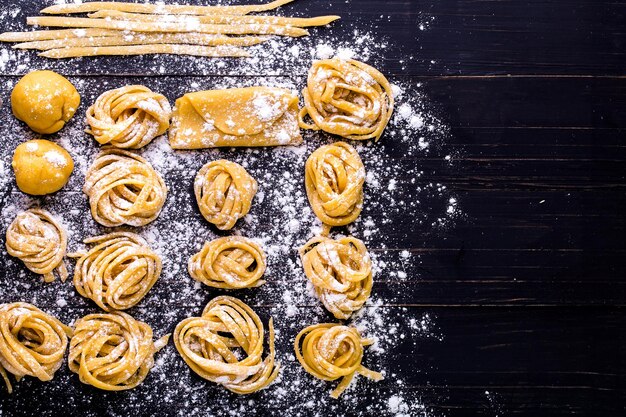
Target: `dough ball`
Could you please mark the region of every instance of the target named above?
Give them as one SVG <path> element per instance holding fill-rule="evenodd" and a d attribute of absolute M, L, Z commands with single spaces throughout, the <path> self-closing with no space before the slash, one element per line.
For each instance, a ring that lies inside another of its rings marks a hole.
<path fill-rule="evenodd" d="M 25 122 L 33 131 L 44 134 L 50 134 L 59 131 L 73 116 L 80 103 L 80 96 L 74 86 L 64 77 L 52 71 L 33 71 L 22 78 L 13 89 L 11 96 L 12 111 L 16 118 Z"/>
<path fill-rule="evenodd" d="M 74 166 L 73 160 L 67 151 L 54 143 L 47 140 L 31 140 L 19 145 L 16 149 L 13 158 L 12 164 L 19 189 L 27 194 L 38 195 L 43 195 L 55 192 L 62 188 L 67 182 L 73 170 Z"/>

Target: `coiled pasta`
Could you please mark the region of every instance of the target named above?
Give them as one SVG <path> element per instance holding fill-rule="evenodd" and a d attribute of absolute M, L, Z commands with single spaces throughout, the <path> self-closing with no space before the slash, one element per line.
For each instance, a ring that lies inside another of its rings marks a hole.
<path fill-rule="evenodd" d="M 153 332 L 150 326 L 123 312 L 114 312 L 109 314 L 91 314 L 79 319 L 76 323 L 70 343 L 68 362 L 71 371 L 78 374 L 81 382 L 106 391 L 116 391 L 132 389 L 141 384 L 154 364 L 154 354 L 167 344 L 169 334 L 153 342 Z"/>
<path fill-rule="evenodd" d="M 123 225 L 136 226 L 144 226 L 157 218 L 165 202 L 167 192 L 167 188 L 162 178 L 144 158 L 124 150 L 112 148 L 106 148 L 98 156 L 87 172 L 83 189 L 84 193 L 88 196 L 92 215 L 97 222 L 106 227 L 115 227 Z"/>
<path fill-rule="evenodd" d="M 229 236 L 206 242 L 201 251 L 195 254 L 189 259 L 188 266 L 189 274 L 196 280 L 212 287 L 230 289 L 257 287 L 265 283 L 261 278 L 266 268 L 266 257 L 261 247 L 248 238 L 237 236 Z"/>
<path fill-rule="evenodd" d="M 71 329 L 52 316 L 30 304 L 22 302 L 13 303 L 0 305 L 0 372 L 5 382 L 8 392 L 12 393 L 12 388 L 7 372 L 14 375 L 18 381 L 25 376 L 33 376 L 42 381 L 50 381 L 61 365 L 68 342 L 68 337 L 72 335 Z"/>
<path fill-rule="evenodd" d="M 249 212 L 252 200 L 257 190 L 257 182 L 241 165 L 227 160 L 217 160 L 205 164 L 198 172 L 194 181 L 194 191 L 199 208 L 205 219 L 221 230 L 228 230 L 233 228 L 237 220 L 243 217 Z"/>
<path fill-rule="evenodd" d="M 393 93 L 390 84 L 383 74 L 374 68 L 359 61 L 334 58 L 314 62 L 308 74 L 307 85 L 303 92 L 305 107 L 299 112 L 299 125 L 305 129 L 321 130 L 353 140 L 364 140 L 372 138 L 378 141 L 390 119 L 393 111 L 394 103 Z M 309 124 L 304 120 L 307 115 L 312 119 L 313 123 Z"/>
<path fill-rule="evenodd" d="M 338 319 L 344 320 L 350 318 L 351 314 L 361 308 L 370 295 L 373 281 L 371 260 L 363 242 L 353 237 L 346 237 L 335 240 L 325 237 L 315 237 L 307 242 L 299 251 L 306 276 L 314 286 L 315 292 L 326 308 Z"/>
<path fill-rule="evenodd" d="M 338 142 L 333 144 L 322 146 L 312 153 L 306 162 L 305 171 L 305 183 L 307 195 L 313 211 L 325 226 L 325 235 L 332 226 L 344 226 L 354 221 L 360 214 L 363 202 L 363 186 L 365 179 L 365 170 L 362 162 L 356 150 L 346 142 Z"/>
<path fill-rule="evenodd" d="M 295 339 L 294 346 L 297 359 L 307 372 L 321 380 L 333 381 L 342 377 L 342 382 L 330 393 L 331 397 L 337 399 L 349 385 L 356 373 L 377 381 L 384 379 L 382 374 L 365 368 L 361 363 L 363 355 L 363 347 L 373 344 L 372 339 L 363 339 L 356 328 L 330 323 L 324 323 L 310 326 L 302 330 Z"/>
<path fill-rule="evenodd" d="M 265 388 L 277 377 L 280 365 L 274 362 L 275 353 L 274 346 L 274 331 L 272 318 L 269 322 L 269 354 L 262 360 L 264 335 L 264 328 L 259 316 L 247 305 L 234 297 L 220 296 L 208 303 L 200 317 L 187 318 L 178 324 L 174 333 L 174 342 L 179 353 L 190 368 L 203 378 L 223 386 L 229 390 L 238 394 L 249 394 Z"/>
<path fill-rule="evenodd" d="M 169 127 L 171 114 L 171 108 L 169 102 L 163 95 L 153 92 L 146 87 L 139 85 L 132 85 L 107 91 L 99 96 L 93 105 L 88 108 L 86 117 L 89 128 L 85 131 L 92 135 L 102 145 L 109 144 L 118 148 L 124 148 L 139 149 L 150 143 L 156 137 L 165 133 Z"/>
<path fill-rule="evenodd" d="M 134 233 L 118 232 L 86 239 L 84 243 L 96 245 L 85 254 L 71 254 L 72 257 L 79 257 L 74 274 L 74 286 L 79 294 L 94 301 L 99 307 L 106 311 L 127 309 L 137 304 L 152 287 L 160 276 L 162 265 L 160 257 L 150 248 L 145 240 Z"/>
<path fill-rule="evenodd" d="M 63 259 L 66 253 L 67 237 L 64 227 L 46 211 L 41 209 L 29 209 L 17 215 L 8 228 L 6 234 L 6 249 L 9 254 L 22 260 L 28 269 L 32 272 L 43 275 L 44 282 L 52 282 L 55 278 L 54 271 L 58 274 L 62 282 L 66 280 L 68 273 Z"/>

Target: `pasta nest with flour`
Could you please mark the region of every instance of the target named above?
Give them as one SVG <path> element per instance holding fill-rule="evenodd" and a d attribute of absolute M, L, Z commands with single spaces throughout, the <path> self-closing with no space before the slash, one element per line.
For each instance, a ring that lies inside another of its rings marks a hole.
<path fill-rule="evenodd" d="M 154 354 L 167 344 L 169 334 L 153 342 L 153 332 L 150 326 L 123 312 L 114 312 L 109 314 L 91 314 L 79 319 L 76 323 L 70 343 L 68 362 L 71 371 L 78 374 L 81 382 L 106 391 L 116 391 L 132 389 L 142 383 L 154 364 Z"/>
<path fill-rule="evenodd" d="M 54 317 L 27 303 L 21 302 L 7 304 L 0 304 L 0 374 L 4 379 L 8 392 L 12 393 L 12 387 L 8 377 L 7 372 L 14 375 L 18 381 L 25 376 L 33 376 L 42 381 L 50 381 L 62 363 L 64 354 L 68 344 L 68 338 L 72 333 L 71 329 Z"/>
<path fill-rule="evenodd" d="M 305 185 L 308 198 L 314 212 L 325 226 L 325 234 L 333 226 L 343 226 L 353 222 L 361 213 L 363 201 L 363 185 L 365 181 L 365 168 L 356 150 L 350 145 L 344 142 L 338 142 L 333 144 L 321 146 L 311 154 L 306 163 L 305 170 Z"/>
<path fill-rule="evenodd" d="M 67 235 L 62 225 L 47 211 L 40 209 L 29 209 L 17 215 L 8 228 L 6 234 L 6 249 L 9 254 L 20 259 L 30 271 L 43 275 L 44 282 L 52 282 L 55 278 L 54 272 L 56 271 L 62 282 L 66 280 L 68 273 L 63 259 L 66 253 Z"/>
<path fill-rule="evenodd" d="M 394 104 L 393 92 L 390 84 L 383 74 L 374 68 L 359 61 L 334 58 L 314 62 L 308 74 L 307 85 L 303 92 L 305 106 L 299 113 L 299 125 L 305 129 L 321 130 L 353 140 L 379 139 L 388 123 L 392 115 Z M 304 120 L 307 115 L 312 119 L 313 123 L 309 124 Z"/>
<path fill-rule="evenodd" d="M 125 225 L 138 227 L 146 225 L 157 218 L 164 204 L 168 190 L 163 180 L 147 160 L 130 152 L 121 149 L 107 148 L 101 152 L 86 173 L 83 191 L 88 196 L 92 215 L 97 222 L 106 227 L 114 227 Z"/>
<path fill-rule="evenodd" d="M 242 218 L 249 212 L 252 200 L 256 193 L 258 187 L 257 182 L 241 165 L 227 160 L 217 160 L 205 164 L 198 172 L 194 181 L 194 192 L 200 210 L 204 218 L 221 230 L 229 230 L 233 228 L 238 219 Z"/>
<path fill-rule="evenodd" d="M 98 97 L 93 105 L 88 108 L 86 116 L 89 127 L 86 132 L 94 136 L 95 140 L 103 145 L 108 144 L 118 148 L 124 148 L 139 149 L 150 143 L 156 137 L 165 133 L 169 127 L 172 110 L 168 101 L 163 95 L 153 92 L 146 87 L 139 85 L 131 85 L 107 91 Z"/>
<path fill-rule="evenodd" d="M 343 378 L 337 387 L 331 392 L 331 397 L 338 398 L 349 385 L 356 373 L 377 381 L 384 379 L 382 374 L 365 368 L 361 363 L 363 355 L 363 347 L 373 344 L 373 339 L 363 339 L 356 328 L 330 323 L 324 323 L 306 327 L 296 337 L 294 346 L 297 359 L 307 372 L 319 379 L 330 381 Z"/>
<path fill-rule="evenodd" d="M 227 296 L 219 296 L 208 303 L 200 317 L 187 318 L 177 325 L 174 334 L 174 340 L 177 350 L 189 367 L 201 377 L 218 384 L 237 394 L 249 394 L 265 388 L 277 377 L 280 365 L 274 363 L 275 352 L 274 347 L 274 330 L 272 318 L 269 322 L 269 353 L 263 361 L 262 356 L 265 333 L 263 325 L 257 314 L 247 305 L 238 299 Z"/>
<path fill-rule="evenodd" d="M 353 237 L 346 237 L 335 240 L 321 236 L 310 239 L 299 251 L 306 276 L 314 286 L 315 292 L 326 308 L 338 319 L 344 320 L 350 318 L 351 314 L 361 308 L 370 295 L 373 282 L 371 259 L 363 242 Z"/>
<path fill-rule="evenodd" d="M 145 240 L 134 233 L 118 232 L 86 239 L 83 243 L 96 245 L 87 252 L 71 254 L 70 257 L 79 257 L 74 272 L 74 286 L 79 294 L 94 301 L 99 307 L 106 311 L 128 309 L 139 303 L 159 278 L 162 268 L 161 258 L 150 248 Z"/>
<path fill-rule="evenodd" d="M 189 274 L 196 280 L 209 286 L 217 288 L 232 289 L 256 287 L 265 283 L 261 278 L 266 268 L 266 256 L 260 246 L 250 239 L 239 236 L 229 236 L 220 238 L 205 243 L 200 252 L 196 253 L 189 259 L 188 266 Z"/>

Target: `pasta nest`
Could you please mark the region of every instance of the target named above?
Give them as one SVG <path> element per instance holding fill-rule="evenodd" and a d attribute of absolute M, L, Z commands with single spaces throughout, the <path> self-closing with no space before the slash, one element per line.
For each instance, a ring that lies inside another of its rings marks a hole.
<path fill-rule="evenodd" d="M 135 306 L 153 286 L 159 277 L 162 269 L 162 263 L 160 257 L 150 248 L 145 240 L 134 233 L 118 232 L 86 239 L 83 243 L 96 245 L 87 252 L 82 254 L 71 254 L 72 257 L 79 257 L 74 273 L 74 285 L 78 293 L 82 296 L 90 299 L 105 311 L 118 310 L 124 310 Z"/>
<path fill-rule="evenodd" d="M 196 253 L 189 259 L 188 266 L 189 274 L 196 280 L 209 286 L 217 288 L 232 289 L 256 287 L 264 284 L 265 280 L 260 280 L 266 269 L 266 257 L 261 247 L 248 238 L 237 236 L 229 236 L 216 239 L 205 243 L 200 252 Z"/>
<path fill-rule="evenodd" d="M 269 320 L 269 354 L 262 361 L 263 343 L 265 335 L 263 324 L 257 314 L 247 305 L 238 299 L 227 296 L 219 296 L 208 303 L 200 317 L 187 318 L 178 324 L 174 333 L 174 340 L 177 350 L 190 368 L 203 378 L 223 386 L 229 390 L 238 394 L 249 394 L 265 388 L 277 377 L 280 365 L 274 363 L 275 353 L 273 320 Z"/>
<path fill-rule="evenodd" d="M 114 227 L 125 225 L 138 227 L 146 225 L 157 218 L 164 204 L 168 190 L 162 178 L 144 158 L 124 150 L 111 148 L 107 148 L 100 153 L 86 174 L 83 191 L 88 196 L 92 215 L 97 222 L 106 227 Z"/>
<path fill-rule="evenodd" d="M 92 135 L 102 145 L 109 144 L 118 148 L 125 148 L 138 149 L 147 145 L 156 137 L 165 133 L 169 127 L 172 110 L 168 101 L 163 95 L 153 92 L 146 87 L 139 85 L 132 85 L 108 91 L 99 96 L 93 105 L 88 108 L 86 117 L 89 128 L 85 131 Z"/>
<path fill-rule="evenodd" d="M 363 355 L 363 347 L 373 344 L 372 339 L 363 339 L 356 328 L 330 323 L 324 323 L 306 327 L 297 335 L 294 344 L 297 359 L 307 372 L 319 379 L 330 381 L 343 378 L 337 387 L 331 392 L 331 397 L 338 398 L 349 385 L 355 374 L 358 373 L 368 378 L 378 381 L 383 379 L 383 374 L 366 369 L 361 363 Z"/>
<path fill-rule="evenodd" d="M 345 142 L 339 142 L 322 146 L 312 153 L 306 162 L 305 171 L 305 185 L 308 198 L 314 212 L 325 226 L 325 234 L 331 226 L 344 226 L 354 221 L 359 215 L 362 209 L 363 199 L 363 186 L 365 179 L 365 171 L 362 161 L 354 148 Z"/>
<path fill-rule="evenodd" d="M 255 179 L 239 164 L 225 160 L 217 160 L 205 164 L 198 172 L 194 181 L 194 191 L 199 208 L 202 214 L 207 221 L 214 224 L 219 230 L 228 230 L 233 228 L 237 220 L 243 217 L 249 212 L 252 200 L 256 193 L 258 185 Z"/>
<path fill-rule="evenodd" d="M 20 259 L 30 271 L 43 275 L 44 282 L 52 282 L 55 278 L 54 272 L 56 271 L 62 282 L 66 280 L 68 273 L 63 259 L 66 253 L 67 235 L 61 224 L 54 219 L 50 213 L 41 209 L 30 209 L 17 215 L 8 228 L 6 234 L 6 249 L 9 254 Z"/>
<path fill-rule="evenodd" d="M 141 384 L 154 364 L 154 354 L 167 344 L 169 334 L 153 342 L 153 333 L 151 327 L 146 323 L 136 320 L 131 316 L 123 312 L 114 312 L 109 314 L 91 314 L 79 319 L 76 323 L 73 337 L 71 338 L 68 362 L 71 371 L 78 374 L 81 382 L 106 391 L 117 391 L 131 389 Z"/>
<path fill-rule="evenodd" d="M 71 329 L 52 316 L 47 314 L 31 304 L 20 302 L 0 305 L 0 372 L 5 382 L 8 392 L 12 393 L 12 387 L 8 378 L 7 372 L 14 375 L 18 381 L 25 376 L 33 376 L 42 381 L 50 381 L 61 365 L 68 342 L 68 338 L 72 333 Z"/>
<path fill-rule="evenodd" d="M 353 140 L 379 139 L 388 123 L 393 112 L 394 100 L 391 85 L 382 73 L 370 66 L 356 60 L 343 60 L 335 58 L 314 62 L 308 74 L 307 85 L 303 92 L 305 107 L 299 112 L 299 125 L 305 129 L 321 130 Z M 312 120 L 312 124 L 307 123 L 304 119 L 308 115 Z"/>
<path fill-rule="evenodd" d="M 366 248 L 362 241 L 353 237 L 346 237 L 335 240 L 325 237 L 315 237 L 305 244 L 299 251 L 306 276 L 314 286 L 315 292 L 326 308 L 338 319 L 344 320 L 350 318 L 351 314 L 361 308 L 370 295 L 373 283 L 372 264 Z"/>

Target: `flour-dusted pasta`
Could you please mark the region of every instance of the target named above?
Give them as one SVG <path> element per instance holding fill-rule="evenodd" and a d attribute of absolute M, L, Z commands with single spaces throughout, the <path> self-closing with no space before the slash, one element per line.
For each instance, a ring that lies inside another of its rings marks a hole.
<path fill-rule="evenodd" d="M 74 285 L 78 293 L 82 296 L 90 299 L 105 311 L 124 310 L 132 307 L 142 300 L 158 279 L 162 269 L 162 262 L 160 258 L 139 235 L 127 232 L 119 232 L 85 239 L 86 244 L 95 245 L 88 252 L 80 254 L 71 254 L 72 257 L 79 257 L 74 272 Z"/>
<path fill-rule="evenodd" d="M 371 292 L 373 280 L 371 259 L 363 242 L 353 237 L 344 237 L 336 240 L 321 236 L 309 240 L 299 251 L 306 276 L 311 282 L 318 297 L 327 309 L 338 319 L 347 320 L 353 313 L 361 308 L 369 297 Z"/>
<path fill-rule="evenodd" d="M 280 365 L 274 362 L 275 353 L 274 346 L 274 331 L 272 318 L 269 322 L 269 354 L 262 360 L 265 332 L 263 324 L 258 316 L 248 305 L 233 297 L 219 296 L 208 303 L 200 317 L 187 318 L 177 325 L 173 336 L 176 348 L 189 367 L 201 377 L 218 384 L 238 394 L 249 394 L 267 387 L 278 376 Z"/>
<path fill-rule="evenodd" d="M 353 140 L 363 140 L 373 138 L 377 141 L 381 136 L 391 117 L 394 106 L 394 98 L 390 83 L 379 71 L 368 65 L 355 60 L 344 60 L 335 58 L 315 62 L 309 72 L 306 87 L 303 91 L 305 106 L 300 112 L 299 116 L 300 126 L 305 129 L 321 130 Z M 304 120 L 308 115 L 314 123 L 308 123 Z"/>
<path fill-rule="evenodd" d="M 302 330 L 295 339 L 294 346 L 297 359 L 307 372 L 319 379 L 331 381 L 341 378 L 343 379 L 333 391 L 330 396 L 337 399 L 349 385 L 356 373 L 360 374 L 368 378 L 378 381 L 384 379 L 382 374 L 365 368 L 361 363 L 363 355 L 363 347 L 373 344 L 372 339 L 363 339 L 356 328 L 330 323 L 323 323 L 310 326 Z"/>
<path fill-rule="evenodd" d="M 305 185 L 308 198 L 314 212 L 324 225 L 324 234 L 328 233 L 329 229 L 334 226 L 343 226 L 353 222 L 360 214 L 363 202 L 363 186 L 365 179 L 365 170 L 362 162 L 356 150 L 350 145 L 344 142 L 338 142 L 330 145 L 325 145 L 319 148 L 311 154 L 306 163 L 305 170 Z"/>
<path fill-rule="evenodd" d="M 76 321 L 74 334 L 71 340 L 68 361 L 70 370 L 78 374 L 81 382 L 106 391 L 116 391 L 132 389 L 142 383 L 154 364 L 154 354 L 166 345 L 169 338 L 169 334 L 153 342 L 153 332 L 150 326 L 143 322 L 136 320 L 128 314 L 119 311 L 108 314 L 90 314 Z"/>
<path fill-rule="evenodd" d="M 260 246 L 250 239 L 239 236 L 226 236 L 205 243 L 201 250 L 190 258 L 188 264 L 188 271 L 194 279 L 214 288 L 233 289 L 256 287 L 266 283 L 260 279 L 264 274 L 266 267 L 266 256 Z"/>
<path fill-rule="evenodd" d="M 114 227 L 123 225 L 136 226 L 144 226 L 157 218 L 165 202 L 167 192 L 167 188 L 162 178 L 153 168 L 147 160 L 131 152 L 113 148 L 105 148 L 98 156 L 86 173 L 83 191 L 88 196 L 92 215 L 97 222 L 106 227 Z"/>
<path fill-rule="evenodd" d="M 222 147 L 251 147 L 296 145 L 302 142 L 297 116 L 298 112 L 298 97 L 289 90 L 282 88 L 260 87 L 253 87 L 200 91 L 188 93 L 176 100 L 175 107 L 172 118 L 172 127 L 169 132 L 169 141 L 173 149 L 196 149 Z"/>
<path fill-rule="evenodd" d="M 221 230 L 229 230 L 233 228 L 238 219 L 242 218 L 249 212 L 252 200 L 257 192 L 257 181 L 239 164 L 223 159 L 206 163 L 198 172 L 194 181 L 194 192 L 199 209 L 205 219 Z"/>
<path fill-rule="evenodd" d="M 68 344 L 68 337 L 72 335 L 72 330 L 54 317 L 27 303 L 21 302 L 6 304 L 0 304 L 0 374 L 3 378 L 9 393 L 13 391 L 7 372 L 15 376 L 18 381 L 25 376 L 33 376 L 42 381 L 50 381 L 63 362 L 64 354 Z"/>
<path fill-rule="evenodd" d="M 85 131 L 94 136 L 95 140 L 103 145 L 109 144 L 118 148 L 138 149 L 148 144 L 156 137 L 165 133 L 169 127 L 171 114 L 171 108 L 169 102 L 163 95 L 153 92 L 146 87 L 139 85 L 131 85 L 107 91 L 98 97 L 94 104 L 87 109 L 87 121 L 89 128 Z"/>
<path fill-rule="evenodd" d="M 22 260 L 28 269 L 35 273 L 43 275 L 44 282 L 51 282 L 55 280 L 55 271 L 63 282 L 67 279 L 68 273 L 63 259 L 66 253 L 67 237 L 65 229 L 50 213 L 41 209 L 29 209 L 17 215 L 8 228 L 6 234 L 6 249 L 9 254 Z"/>

